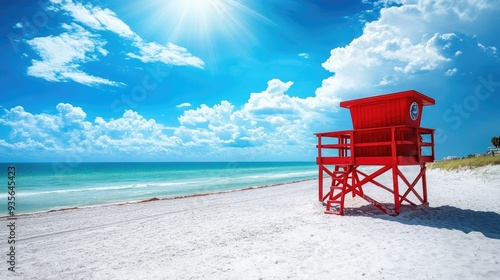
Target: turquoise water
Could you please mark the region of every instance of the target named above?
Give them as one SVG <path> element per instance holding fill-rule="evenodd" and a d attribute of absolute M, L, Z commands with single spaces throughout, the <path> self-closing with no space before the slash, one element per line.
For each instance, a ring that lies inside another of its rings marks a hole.
<path fill-rule="evenodd" d="M 1 188 L 0 216 L 7 216 L 7 169 L 9 165 L 14 165 L 16 169 L 15 181 L 16 185 L 16 214 L 29 213 L 73 207 L 77 207 L 142 200 L 155 197 L 162 198 L 221 191 L 289 182 L 299 180 L 317 178 L 317 167 L 314 163 L 304 162 L 242 162 L 220 163 L 64 163 L 22 163 L 12 164 L 0 163 Z"/>

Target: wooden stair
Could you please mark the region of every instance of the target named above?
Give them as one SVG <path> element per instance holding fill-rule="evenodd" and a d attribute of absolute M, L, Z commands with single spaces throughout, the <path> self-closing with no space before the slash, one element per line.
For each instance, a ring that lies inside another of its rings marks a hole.
<path fill-rule="evenodd" d="M 325 214 L 329 214 L 344 215 L 344 205 L 345 197 L 347 190 L 347 186 L 350 172 L 350 168 L 348 166 L 344 167 L 342 172 L 337 165 L 334 172 L 333 171 L 332 181 L 329 194 L 326 203 L 326 209 Z M 331 209 L 333 205 L 336 209 Z"/>

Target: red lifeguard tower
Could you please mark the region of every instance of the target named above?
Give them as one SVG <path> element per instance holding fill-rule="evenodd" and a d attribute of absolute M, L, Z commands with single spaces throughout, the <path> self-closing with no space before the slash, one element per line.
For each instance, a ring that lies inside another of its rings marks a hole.
<path fill-rule="evenodd" d="M 327 205 L 325 213 L 343 215 L 345 196 L 350 193 L 353 197 L 358 196 L 368 201 L 381 210 L 391 215 L 398 215 L 402 203 L 406 202 L 413 206 L 427 204 L 426 163 L 434 161 L 434 129 L 420 127 L 423 106 L 434 105 L 435 100 L 414 90 L 394 93 L 341 102 L 341 107 L 350 109 L 353 126 L 353 130 L 315 133 L 318 139 L 318 152 L 317 163 L 319 167 L 319 200 Z M 390 203 L 384 204 L 367 195 L 363 188 L 370 186 L 378 187 L 391 193 Z M 418 175 L 410 182 L 399 168 L 408 165 L 420 166 Z M 392 186 L 385 186 L 375 179 L 384 174 L 392 174 Z M 361 171 L 359 166 L 373 166 L 367 169 L 372 171 Z M 325 179 L 325 175 L 331 178 L 331 183 Z"/>

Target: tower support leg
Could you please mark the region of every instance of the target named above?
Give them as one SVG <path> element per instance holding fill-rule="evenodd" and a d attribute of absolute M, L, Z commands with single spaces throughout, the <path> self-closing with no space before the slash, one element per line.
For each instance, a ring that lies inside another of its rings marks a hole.
<path fill-rule="evenodd" d="M 422 180 L 423 198 L 423 203 L 426 205 L 428 205 L 427 189 L 426 172 L 426 168 L 425 164 L 423 165 L 421 165 L 421 171 L 422 175 L 421 180 Z"/>
<path fill-rule="evenodd" d="M 393 165 L 392 168 L 393 182 L 394 206 L 394 215 L 398 215 L 400 210 L 400 204 L 399 185 L 398 171 L 398 167 L 397 165 Z"/>

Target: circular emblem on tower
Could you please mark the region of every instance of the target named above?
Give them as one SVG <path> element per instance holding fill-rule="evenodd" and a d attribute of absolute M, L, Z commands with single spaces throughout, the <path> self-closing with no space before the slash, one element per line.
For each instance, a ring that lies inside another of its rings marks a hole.
<path fill-rule="evenodd" d="M 419 108 L 417 102 L 413 102 L 410 107 L 410 116 L 413 121 L 414 121 L 418 118 L 419 112 Z"/>

